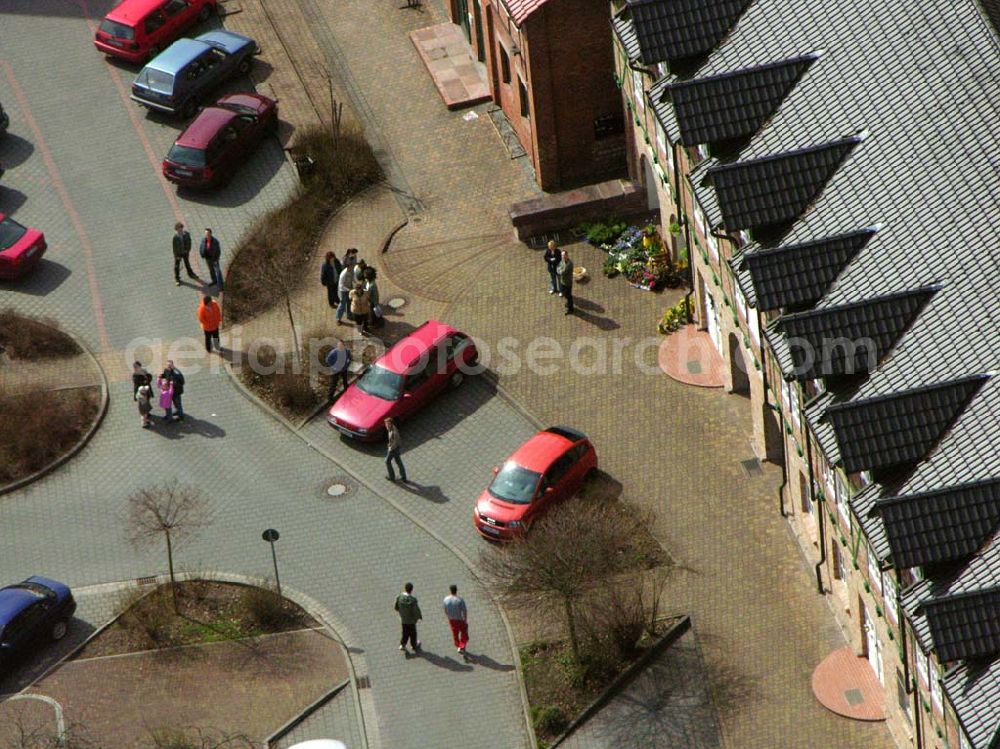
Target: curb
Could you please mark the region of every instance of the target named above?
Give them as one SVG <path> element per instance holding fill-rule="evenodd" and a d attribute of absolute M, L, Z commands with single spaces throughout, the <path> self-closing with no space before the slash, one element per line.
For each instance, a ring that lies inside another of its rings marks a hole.
<path fill-rule="evenodd" d="M 295 716 L 265 738 L 264 742 L 266 747 L 270 748 L 273 744 L 286 736 L 319 709 L 325 705 L 341 692 L 342 690 L 350 685 L 350 680 L 345 680 L 330 690 L 302 711 L 299 715 Z"/>
<path fill-rule="evenodd" d="M 566 729 L 549 744 L 549 749 L 554 749 L 572 735 L 578 728 L 589 720 L 615 696 L 657 655 L 675 642 L 692 627 L 689 615 L 683 615 L 681 619 L 674 625 L 638 659 L 622 672 L 568 725 Z"/>
<path fill-rule="evenodd" d="M 54 471 L 76 455 L 86 446 L 103 422 L 109 407 L 109 387 L 106 374 L 96 357 L 73 333 L 59 329 L 73 340 L 85 355 L 89 357 L 100 375 L 101 379 L 100 389 L 101 393 L 101 399 L 96 417 L 88 430 L 71 449 L 47 465 L 32 474 L 0 487 L 0 496 L 16 491 L 46 476 Z"/>

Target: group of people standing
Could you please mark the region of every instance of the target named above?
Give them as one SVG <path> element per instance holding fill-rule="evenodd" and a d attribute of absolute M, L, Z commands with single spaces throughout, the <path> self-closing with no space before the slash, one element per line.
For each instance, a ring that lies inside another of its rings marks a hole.
<path fill-rule="evenodd" d="M 165 368 L 155 382 L 159 392 L 158 405 L 164 409 L 163 421 L 167 423 L 184 420 L 183 402 L 182 398 L 185 385 L 184 375 L 175 366 L 172 360 L 167 360 Z M 147 428 L 152 425 L 151 418 L 153 394 L 153 377 L 138 360 L 133 363 L 132 383 L 133 387 L 133 400 L 137 402 L 142 427 Z"/>
<path fill-rule="evenodd" d="M 417 623 L 423 618 L 417 598 L 413 594 L 414 585 L 408 581 L 404 586 L 404 590 L 395 598 L 394 609 L 400 617 L 402 632 L 399 650 L 407 653 L 408 643 L 416 654 L 421 652 L 422 645 L 417 635 Z M 458 652 L 465 656 L 469 639 L 467 606 L 463 598 L 459 596 L 457 586 L 453 584 L 449 586 L 449 595 L 443 599 L 443 609 L 450 626 L 454 644 Z"/>
<path fill-rule="evenodd" d="M 200 277 L 193 271 L 190 260 L 190 254 L 192 247 L 192 238 L 182 222 L 176 222 L 175 227 L 175 233 L 172 239 L 175 285 L 180 285 L 180 267 L 183 263 L 188 278 L 202 283 Z M 224 281 L 221 266 L 221 244 L 210 228 L 206 228 L 199 246 L 199 256 L 205 261 L 209 271 L 211 284 L 216 286 L 220 292 L 224 291 Z"/>
<path fill-rule="evenodd" d="M 549 274 L 550 280 L 549 294 L 557 294 L 565 299 L 565 310 L 564 314 L 568 315 L 574 312 L 573 288 L 574 274 L 574 265 L 566 250 L 559 250 L 555 241 L 549 241 L 543 257 Z"/>
<path fill-rule="evenodd" d="M 358 248 L 351 248 L 346 251 L 343 260 L 339 259 L 334 252 L 327 252 L 321 268 L 320 283 L 326 288 L 328 303 L 331 309 L 336 309 L 337 324 L 346 324 L 343 319 L 346 313 L 349 320 L 355 323 L 358 331 L 361 335 L 369 334 L 371 328 L 380 326 L 385 321 L 380 302 L 376 270 L 358 257 Z"/>

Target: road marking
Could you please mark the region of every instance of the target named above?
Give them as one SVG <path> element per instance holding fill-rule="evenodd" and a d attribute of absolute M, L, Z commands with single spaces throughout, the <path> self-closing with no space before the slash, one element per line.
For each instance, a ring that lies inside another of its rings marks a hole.
<path fill-rule="evenodd" d="M 93 248 L 79 215 L 70 197 L 67 189 L 43 136 L 39 125 L 32 114 L 26 95 L 17 80 L 9 62 L 5 60 L 0 62 L 27 125 L 32 132 L 35 142 L 35 146 L 41 154 L 52 183 L 70 219 L 83 251 L 98 335 L 102 352 L 109 350 L 110 346 L 106 328 L 103 307 L 93 257 Z"/>
<path fill-rule="evenodd" d="M 60 739 L 60 746 L 65 735 L 66 731 L 62 707 L 56 700 L 45 695 L 37 694 L 22 693 L 7 697 L 8 701 L 33 699 L 44 702 L 52 706 L 54 710 L 57 730 L 57 735 Z"/>

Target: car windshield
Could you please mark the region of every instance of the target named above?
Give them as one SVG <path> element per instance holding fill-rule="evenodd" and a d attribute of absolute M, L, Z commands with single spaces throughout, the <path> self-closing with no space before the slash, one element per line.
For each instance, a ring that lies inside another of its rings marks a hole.
<path fill-rule="evenodd" d="M 195 167 L 205 167 L 205 153 L 202 149 L 173 145 L 168 153 L 167 160 L 179 165 Z"/>
<path fill-rule="evenodd" d="M 509 460 L 498 473 L 489 487 L 489 493 L 498 499 L 516 504 L 527 504 L 531 502 L 542 474 L 527 469 Z"/>
<path fill-rule="evenodd" d="M 379 365 L 375 365 L 368 369 L 357 382 L 358 387 L 365 393 L 386 400 L 398 400 L 403 382 L 403 376 L 392 372 Z"/>
<path fill-rule="evenodd" d="M 218 106 L 224 106 L 227 110 L 238 112 L 242 114 L 246 114 L 257 115 L 257 109 L 243 104 L 241 104 L 228 101 L 223 104 L 219 104 Z"/>
<path fill-rule="evenodd" d="M 100 30 L 115 38 L 133 41 L 134 37 L 134 28 L 115 21 L 104 19 L 100 25 Z"/>
<path fill-rule="evenodd" d="M 172 74 L 148 67 L 146 67 L 139 73 L 135 82 L 157 92 L 168 94 L 172 92 L 174 78 Z"/>
<path fill-rule="evenodd" d="M 11 587 L 30 591 L 40 598 L 50 597 L 55 595 L 54 591 L 43 585 L 36 583 L 26 581 Z"/>
<path fill-rule="evenodd" d="M 27 230 L 26 228 L 10 218 L 5 218 L 0 223 L 0 251 L 8 250 L 24 236 Z"/>

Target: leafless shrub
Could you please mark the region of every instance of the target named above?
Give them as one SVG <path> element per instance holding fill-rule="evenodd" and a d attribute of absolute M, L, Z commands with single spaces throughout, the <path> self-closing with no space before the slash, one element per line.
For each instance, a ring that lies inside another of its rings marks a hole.
<path fill-rule="evenodd" d="M 12 359 L 31 360 L 71 357 L 83 352 L 71 337 L 61 330 L 56 322 L 48 318 L 40 318 L 19 314 L 9 307 L 0 311 L 0 346 L 4 347 L 8 356 Z"/>

